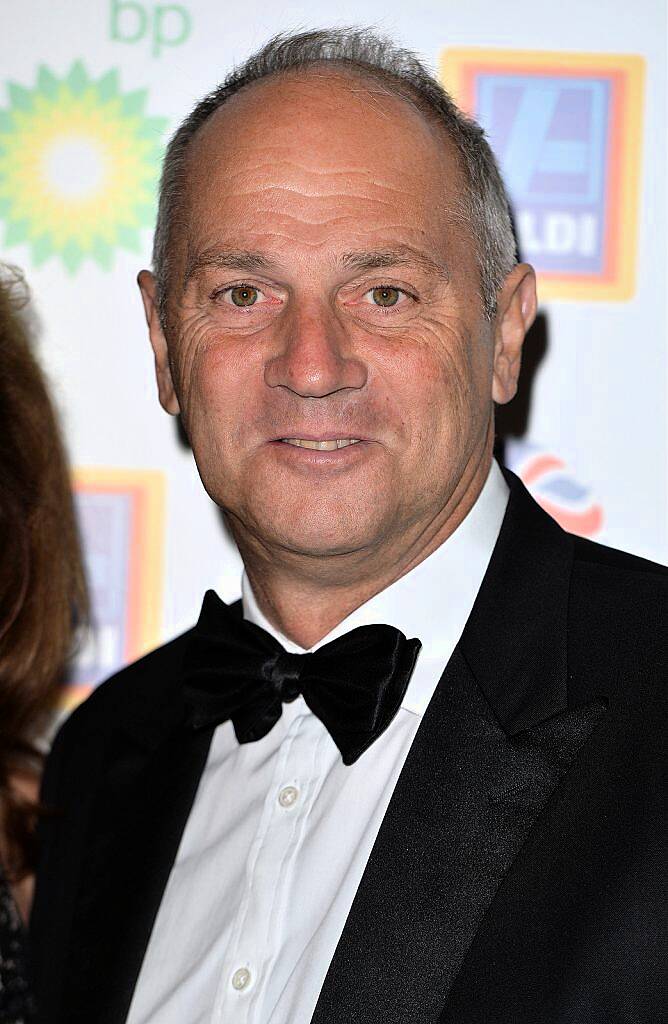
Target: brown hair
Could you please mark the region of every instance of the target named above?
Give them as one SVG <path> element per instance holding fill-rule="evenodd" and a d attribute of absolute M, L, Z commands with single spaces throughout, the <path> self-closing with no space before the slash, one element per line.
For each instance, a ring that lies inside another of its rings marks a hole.
<path fill-rule="evenodd" d="M 0 268 L 0 860 L 10 881 L 19 881 L 33 866 L 32 838 L 37 811 L 36 805 L 22 795 L 16 780 L 36 778 L 41 761 L 35 745 L 53 710 L 77 623 L 86 615 L 87 605 L 84 575 L 67 464 L 59 427 L 41 370 L 33 354 L 23 310 L 27 302 L 27 290 L 20 273 L 12 268 Z"/>

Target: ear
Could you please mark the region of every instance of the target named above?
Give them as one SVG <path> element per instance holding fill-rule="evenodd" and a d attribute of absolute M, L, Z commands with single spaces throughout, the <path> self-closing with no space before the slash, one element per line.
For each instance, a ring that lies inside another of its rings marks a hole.
<path fill-rule="evenodd" d="M 146 270 L 142 270 L 139 274 L 137 279 L 143 302 L 150 340 L 155 360 L 155 369 L 160 403 L 167 412 L 173 415 L 179 415 L 180 409 L 173 382 L 169 361 L 167 344 L 159 314 L 156 298 L 156 282 L 153 274 Z"/>
<path fill-rule="evenodd" d="M 526 263 L 517 264 L 507 277 L 498 296 L 494 335 L 495 339 L 492 394 L 496 404 L 505 404 L 513 398 L 516 392 L 521 363 L 522 346 L 525 336 L 535 319 L 537 307 L 536 284 L 534 269 Z"/>

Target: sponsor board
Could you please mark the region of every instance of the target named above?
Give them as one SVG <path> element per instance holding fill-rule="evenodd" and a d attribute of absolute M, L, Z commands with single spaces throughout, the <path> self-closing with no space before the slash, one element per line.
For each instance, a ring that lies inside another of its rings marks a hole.
<path fill-rule="evenodd" d="M 65 688 L 63 702 L 68 709 L 81 701 L 98 683 L 123 665 L 139 657 L 160 643 L 163 584 L 164 476 L 156 471 L 87 468 L 76 470 L 74 476 L 75 496 L 86 563 L 91 605 L 91 628 L 78 653 Z"/>
<path fill-rule="evenodd" d="M 644 61 L 640 56 L 626 55 L 467 49 L 446 49 L 440 63 L 442 81 L 459 105 L 482 125 L 497 156 L 510 195 L 522 258 L 533 264 L 538 272 L 541 299 L 628 300 L 634 293 L 642 135 Z"/>
<path fill-rule="evenodd" d="M 604 521 L 603 508 L 596 502 L 589 489 L 574 477 L 563 460 L 558 456 L 536 444 L 516 439 L 506 439 L 504 446 L 504 461 L 507 467 L 517 474 L 542 508 L 558 522 L 566 531 L 585 537 L 594 538 L 601 532 Z"/>
<path fill-rule="evenodd" d="M 121 91 L 119 72 L 114 68 L 96 78 L 89 75 L 81 61 L 75 61 L 66 75 L 60 77 L 45 65 L 39 66 L 34 87 L 7 82 L 8 105 L 0 110 L 0 217 L 5 223 L 5 246 L 27 245 L 35 267 L 58 258 L 68 273 L 74 274 L 88 258 L 104 270 L 110 270 L 115 249 L 142 251 L 142 228 L 153 229 L 155 219 L 156 187 L 162 154 L 162 138 L 168 119 L 146 115 L 147 90 Z"/>

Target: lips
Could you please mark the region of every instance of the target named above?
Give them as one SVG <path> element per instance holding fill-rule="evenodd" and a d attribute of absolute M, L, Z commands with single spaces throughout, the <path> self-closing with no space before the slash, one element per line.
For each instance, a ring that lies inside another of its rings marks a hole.
<path fill-rule="evenodd" d="M 357 438 L 338 438 L 317 440 L 311 439 L 291 438 L 280 438 L 279 440 L 283 443 L 299 447 L 323 451 L 332 451 L 350 446 L 359 443 L 361 439 Z"/>

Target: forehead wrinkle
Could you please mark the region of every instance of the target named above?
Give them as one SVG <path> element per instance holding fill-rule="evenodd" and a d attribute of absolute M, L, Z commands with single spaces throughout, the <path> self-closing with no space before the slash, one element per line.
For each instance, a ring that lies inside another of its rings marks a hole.
<path fill-rule="evenodd" d="M 374 192 L 370 197 L 373 201 L 389 205 L 395 196 L 402 200 L 407 196 L 415 195 L 419 200 L 426 201 L 425 186 L 415 187 L 420 180 L 416 173 L 409 182 L 396 182 L 379 176 L 378 170 L 367 165 L 319 168 L 295 161 L 277 160 L 272 162 L 255 161 L 252 168 L 253 183 L 249 185 L 249 172 L 247 167 L 227 168 L 228 198 L 235 200 L 255 199 L 258 191 L 269 197 L 285 195 L 290 198 L 294 196 L 316 202 L 325 202 L 330 199 L 356 197 L 360 190 Z M 277 168 L 290 172 L 291 180 L 276 181 Z"/>

